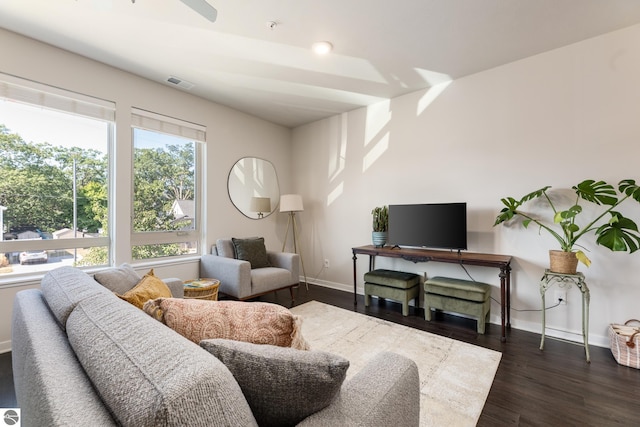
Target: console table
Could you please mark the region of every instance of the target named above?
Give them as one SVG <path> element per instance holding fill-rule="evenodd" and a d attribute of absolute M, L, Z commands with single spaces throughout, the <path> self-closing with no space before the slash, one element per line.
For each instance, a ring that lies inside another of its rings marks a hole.
<path fill-rule="evenodd" d="M 375 256 L 394 258 L 399 258 L 416 263 L 421 262 L 433 262 L 450 263 L 499 268 L 501 303 L 501 341 L 506 343 L 506 329 L 511 327 L 510 322 L 510 264 L 512 257 L 505 255 L 465 252 L 411 248 L 403 248 L 387 246 L 383 247 L 376 247 L 371 245 L 352 248 L 353 256 L 354 305 L 357 305 L 357 268 L 356 263 L 358 254 L 369 255 L 369 271 L 375 269 Z"/>

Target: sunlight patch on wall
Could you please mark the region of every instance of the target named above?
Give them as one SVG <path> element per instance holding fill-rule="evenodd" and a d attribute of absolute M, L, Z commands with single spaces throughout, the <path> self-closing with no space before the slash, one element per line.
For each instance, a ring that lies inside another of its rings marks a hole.
<path fill-rule="evenodd" d="M 367 107 L 364 141 L 364 146 L 366 147 L 377 141 L 368 151 L 363 160 L 363 173 L 388 149 L 389 143 L 389 131 L 385 131 L 389 124 L 392 118 L 391 105 L 391 100 L 386 100 Z"/>
<path fill-rule="evenodd" d="M 380 139 L 364 157 L 363 162 L 363 172 L 366 172 L 383 154 L 388 149 L 389 145 L 389 139 L 390 135 L 387 131 Z"/>
<path fill-rule="evenodd" d="M 386 125 L 390 122 L 392 115 L 390 108 L 391 100 L 386 100 L 368 106 L 366 110 L 367 111 L 366 118 L 365 138 L 364 143 L 365 147 L 369 145 L 382 131 Z"/>
<path fill-rule="evenodd" d="M 336 135 L 331 139 L 336 142 L 330 146 L 329 161 L 328 167 L 329 167 L 328 175 L 330 183 L 331 182 L 336 179 L 345 168 L 348 133 L 348 113 L 344 113 L 331 119 L 331 133 Z"/>
<path fill-rule="evenodd" d="M 344 181 L 341 181 L 333 191 L 328 195 L 327 200 L 327 206 L 329 206 L 334 202 L 343 194 L 344 190 Z"/>
<path fill-rule="evenodd" d="M 441 83 L 426 90 L 426 91 L 419 101 L 417 107 L 416 115 L 420 116 L 429 106 L 449 85 L 451 81 Z"/>

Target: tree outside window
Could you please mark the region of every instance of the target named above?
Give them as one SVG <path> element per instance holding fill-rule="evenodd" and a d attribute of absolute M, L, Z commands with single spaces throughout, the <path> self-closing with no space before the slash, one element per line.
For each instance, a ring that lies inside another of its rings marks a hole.
<path fill-rule="evenodd" d="M 197 252 L 197 240 L 176 238 L 191 234 L 197 229 L 196 200 L 196 141 L 145 129 L 134 128 L 134 176 L 133 231 L 138 237 L 136 241 L 146 240 L 144 234 L 161 233 L 161 242 L 156 241 L 145 244 L 133 244 L 133 259 L 144 259 L 182 255 Z"/>
<path fill-rule="evenodd" d="M 2 213 L 0 247 L 2 272 L 17 273 L 50 269 L 63 265 L 108 265 L 108 149 L 112 123 L 106 121 L 0 98 L 0 205 L 5 208 Z"/>

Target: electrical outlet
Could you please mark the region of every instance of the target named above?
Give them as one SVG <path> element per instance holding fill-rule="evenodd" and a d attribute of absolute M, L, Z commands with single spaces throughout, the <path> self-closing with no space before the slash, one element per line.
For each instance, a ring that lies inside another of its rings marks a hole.
<path fill-rule="evenodd" d="M 325 259 L 324 262 L 324 268 L 329 268 L 330 266 L 330 264 L 329 259 Z"/>
<path fill-rule="evenodd" d="M 562 305 L 566 305 L 567 303 L 567 294 L 566 290 L 560 289 L 556 289 L 555 292 L 555 301 L 556 303 L 561 300 L 560 304 Z"/>

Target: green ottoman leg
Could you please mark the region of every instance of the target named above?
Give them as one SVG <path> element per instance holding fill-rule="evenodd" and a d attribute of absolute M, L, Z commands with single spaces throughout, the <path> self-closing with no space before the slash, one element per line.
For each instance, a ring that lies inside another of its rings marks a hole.
<path fill-rule="evenodd" d="M 485 330 L 485 315 L 484 317 L 481 313 L 477 318 L 477 332 L 480 334 L 484 334 Z"/>
<path fill-rule="evenodd" d="M 482 305 L 481 311 L 478 316 L 477 325 L 477 332 L 480 334 L 484 334 L 486 329 L 486 324 L 489 323 L 490 315 L 490 300 L 486 300 Z"/>
<path fill-rule="evenodd" d="M 431 320 L 431 308 L 428 301 L 427 295 L 425 293 L 424 300 L 424 312 L 426 322 Z"/>
<path fill-rule="evenodd" d="M 404 294 L 403 307 L 403 316 L 408 316 L 409 312 L 409 303 L 412 299 L 415 300 L 415 304 L 416 310 L 419 306 L 419 296 L 421 292 L 421 288 L 419 284 L 418 284 L 411 288 L 406 290 Z"/>

